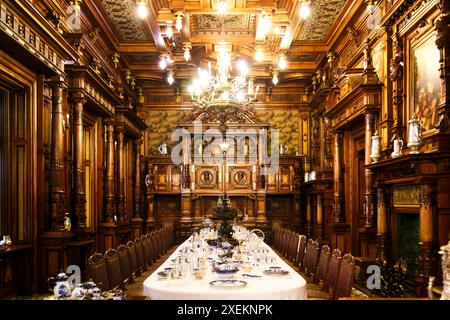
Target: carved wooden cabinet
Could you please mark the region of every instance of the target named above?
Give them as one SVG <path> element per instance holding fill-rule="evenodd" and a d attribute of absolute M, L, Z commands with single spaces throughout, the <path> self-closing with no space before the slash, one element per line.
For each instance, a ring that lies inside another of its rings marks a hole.
<path fill-rule="evenodd" d="M 261 175 L 262 167 L 256 164 L 240 163 L 231 163 L 213 164 L 206 159 L 201 163 L 196 163 L 182 166 L 174 164 L 169 156 L 153 156 L 145 159 L 147 171 L 145 180 L 147 187 L 147 214 L 160 223 L 178 223 L 183 217 L 194 223 L 198 223 L 206 217 L 211 217 L 218 198 L 226 193 L 231 199 L 232 205 L 237 208 L 239 217 L 248 216 L 249 221 L 256 221 L 257 217 L 266 214 L 266 202 L 271 205 L 269 210 L 272 218 L 290 221 L 297 212 L 300 216 L 300 184 L 302 173 L 301 169 L 302 157 L 295 156 L 287 157 L 281 157 L 274 172 L 266 176 Z M 295 217 L 298 223 L 300 218 Z M 185 169 L 187 175 L 183 174 Z"/>

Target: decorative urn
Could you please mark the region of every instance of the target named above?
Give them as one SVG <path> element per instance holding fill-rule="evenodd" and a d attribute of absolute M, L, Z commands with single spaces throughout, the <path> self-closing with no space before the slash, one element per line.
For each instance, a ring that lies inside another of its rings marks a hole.
<path fill-rule="evenodd" d="M 416 114 L 414 114 L 412 118 L 408 123 L 409 123 L 409 131 L 408 144 L 407 146 L 411 149 L 410 153 L 413 154 L 417 154 L 419 153 L 419 149 L 422 144 L 422 121 L 418 118 Z"/>
<path fill-rule="evenodd" d="M 56 282 L 56 283 L 53 289 L 53 293 L 55 298 L 65 298 L 70 297 L 71 293 L 71 287 L 68 281 L 68 277 L 65 273 L 61 272 L 55 277 L 49 278 L 49 281 L 53 281 Z"/>
<path fill-rule="evenodd" d="M 373 163 L 374 163 L 378 162 L 381 157 L 381 150 L 380 137 L 377 130 L 374 134 L 372 137 L 371 150 L 370 158 L 371 158 Z"/>
<path fill-rule="evenodd" d="M 391 157 L 393 158 L 397 158 L 403 155 L 402 152 L 403 146 L 404 144 L 402 140 L 400 139 L 394 139 L 393 142 L 393 152 L 391 153 Z"/>

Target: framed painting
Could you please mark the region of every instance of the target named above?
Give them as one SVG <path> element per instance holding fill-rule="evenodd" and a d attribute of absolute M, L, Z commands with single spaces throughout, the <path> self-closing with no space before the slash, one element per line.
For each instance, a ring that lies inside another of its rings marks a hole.
<path fill-rule="evenodd" d="M 414 113 L 421 119 L 425 132 L 433 129 L 437 122 L 437 108 L 439 104 L 440 96 L 440 58 L 439 51 L 436 45 L 436 32 L 430 32 L 425 36 L 417 40 L 411 41 L 410 52 L 410 99 L 409 112 L 407 122 L 411 119 Z"/>

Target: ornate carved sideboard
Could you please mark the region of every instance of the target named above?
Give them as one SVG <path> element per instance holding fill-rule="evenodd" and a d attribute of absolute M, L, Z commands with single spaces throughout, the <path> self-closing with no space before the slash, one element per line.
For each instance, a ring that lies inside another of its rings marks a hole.
<path fill-rule="evenodd" d="M 202 108 L 193 113 L 186 123 L 178 124 L 184 135 L 179 144 L 184 152 L 170 150 L 165 156 L 152 156 L 145 158 L 146 165 L 147 207 L 147 228 L 157 224 L 173 224 L 186 230 L 200 225 L 204 219 L 211 217 L 219 196 L 230 196 L 231 205 L 238 210 L 238 218 L 248 225 L 263 228 L 269 226 L 269 222 L 288 223 L 295 228 L 300 226 L 300 186 L 302 174 L 302 156 L 286 156 L 282 154 L 277 157 L 279 147 L 269 153 L 261 142 L 261 136 L 265 136 L 270 129 L 267 124 L 259 123 L 252 115 L 251 111 L 227 104 L 208 108 Z M 209 139 L 207 135 L 214 131 L 214 139 Z M 269 167 L 275 170 L 265 172 Z M 274 159 L 278 157 L 278 166 Z M 226 141 L 226 148 L 222 143 Z"/>

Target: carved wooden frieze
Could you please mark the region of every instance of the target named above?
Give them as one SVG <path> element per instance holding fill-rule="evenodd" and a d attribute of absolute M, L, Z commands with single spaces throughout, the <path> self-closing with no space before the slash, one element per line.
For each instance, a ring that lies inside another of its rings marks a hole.
<path fill-rule="evenodd" d="M 63 57 L 59 55 L 55 48 L 39 35 L 34 32 L 35 28 L 31 27 L 15 12 L 4 2 L 0 0 L 0 29 L 7 33 L 11 37 L 32 54 L 42 61 L 51 69 L 61 76 L 64 72 L 64 66 Z"/>
<path fill-rule="evenodd" d="M 236 15 L 230 14 L 226 15 L 206 14 L 202 14 L 198 15 L 193 15 L 191 19 L 192 35 L 214 35 L 226 33 L 226 35 L 253 35 L 256 28 L 256 20 L 254 15 Z"/>

